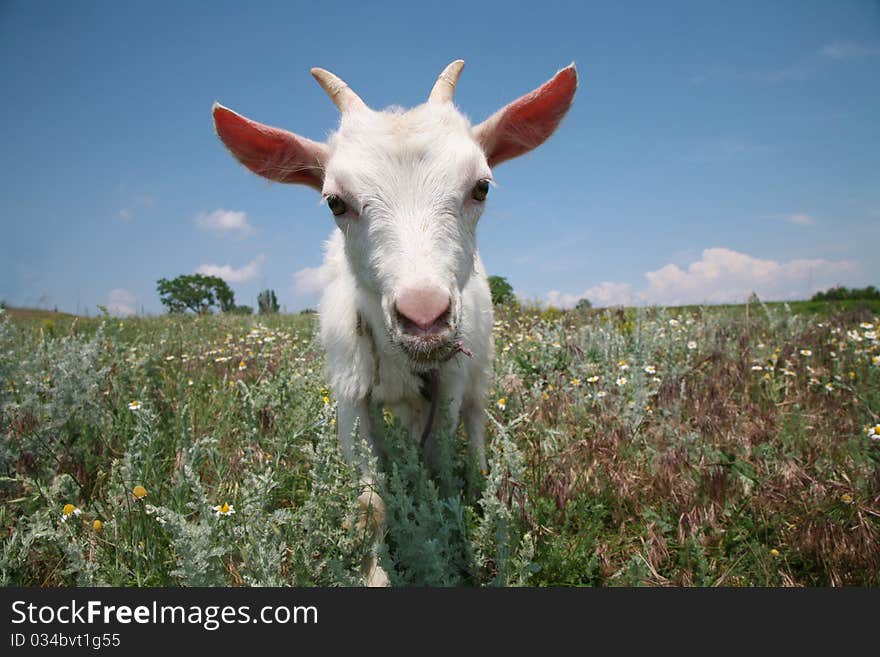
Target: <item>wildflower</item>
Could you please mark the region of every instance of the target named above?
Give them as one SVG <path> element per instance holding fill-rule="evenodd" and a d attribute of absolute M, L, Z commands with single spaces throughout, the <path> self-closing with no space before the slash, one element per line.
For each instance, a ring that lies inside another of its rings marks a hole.
<path fill-rule="evenodd" d="M 772 557 L 776 558 L 780 556 L 780 552 L 775 548 L 772 548 L 769 553 Z"/>
<path fill-rule="evenodd" d="M 561 348 L 561 344 L 558 342 L 554 342 L 553 341 L 552 346 L 557 349 Z"/>
<path fill-rule="evenodd" d="M 656 374 L 656 367 L 652 365 L 646 365 L 643 369 L 643 371 L 647 374 L 653 375 Z"/>
<path fill-rule="evenodd" d="M 698 347 L 696 341 L 689 341 L 687 344 L 687 348 L 690 350 L 694 350 Z"/>
<path fill-rule="evenodd" d="M 626 360 L 622 360 L 618 362 L 618 365 L 619 369 L 624 371 L 629 369 L 629 365 Z"/>
<path fill-rule="evenodd" d="M 595 394 L 596 398 L 604 398 L 607 394 L 607 392 L 605 391 L 599 391 Z"/>
<path fill-rule="evenodd" d="M 581 382 L 579 378 L 573 378 L 571 381 L 571 385 L 577 387 L 581 385 Z"/>
<path fill-rule="evenodd" d="M 812 356 L 812 350 L 808 349 L 801 349 L 799 353 L 802 355 L 800 356 L 808 357 Z"/>
<path fill-rule="evenodd" d="M 757 365 L 753 365 L 751 368 L 752 371 L 763 371 L 763 366 L 756 364 Z"/>
<path fill-rule="evenodd" d="M 843 503 L 848 504 L 852 504 L 853 500 L 853 497 L 848 493 L 844 493 L 840 498 Z"/>
<path fill-rule="evenodd" d="M 65 522 L 72 516 L 77 516 L 81 515 L 82 511 L 77 507 L 70 503 L 68 503 L 63 506 L 62 512 L 61 521 Z"/>
<path fill-rule="evenodd" d="M 195 385 L 193 379 L 188 379 L 187 384 L 189 386 Z"/>
<path fill-rule="evenodd" d="M 668 321 L 669 325 L 672 327 L 678 327 L 680 323 L 678 320 L 673 318 Z"/>
<path fill-rule="evenodd" d="M 866 427 L 866 432 L 867 436 L 874 440 L 880 440 L 880 424 L 877 424 Z"/>
<path fill-rule="evenodd" d="M 833 391 L 834 387 L 832 383 L 830 382 L 829 382 L 824 385 L 825 390 L 829 392 Z"/>
<path fill-rule="evenodd" d="M 621 376 L 616 379 L 616 384 L 619 386 L 625 386 L 628 381 L 629 380 L 625 377 Z"/>
<path fill-rule="evenodd" d="M 872 356 L 871 361 L 873 365 L 880 365 L 880 356 L 874 355 L 876 356 Z"/>
<path fill-rule="evenodd" d="M 103 522 L 99 519 L 95 519 L 92 524 L 92 528 L 93 532 L 97 533 L 103 530 Z"/>
<path fill-rule="evenodd" d="M 864 338 L 870 340 L 875 340 L 877 339 L 877 335 L 876 331 L 865 331 L 863 334 Z"/>
<path fill-rule="evenodd" d="M 167 355 L 164 360 L 167 361 L 171 361 L 175 360 L 176 357 L 173 355 Z"/>
<path fill-rule="evenodd" d="M 330 404 L 330 400 L 329 396 L 326 396 L 326 395 L 322 397 L 322 400 L 325 405 L 329 405 Z"/>
<path fill-rule="evenodd" d="M 862 322 L 859 327 L 865 330 L 873 330 L 875 326 L 871 323 L 866 322 Z"/>
<path fill-rule="evenodd" d="M 129 401 L 128 408 L 133 411 L 137 411 L 141 409 L 143 404 L 139 401 L 135 400 L 130 402 Z"/>
<path fill-rule="evenodd" d="M 655 383 L 661 383 L 662 381 L 663 380 L 659 377 L 656 376 L 652 377 L 651 381 Z"/>
<path fill-rule="evenodd" d="M 247 365 L 243 358 L 239 363 L 238 368 L 241 372 L 241 370 L 245 370 L 247 367 Z"/>
<path fill-rule="evenodd" d="M 234 506 L 225 502 L 221 505 L 213 506 L 212 509 L 217 517 L 223 516 L 227 516 L 231 515 L 235 513 Z"/>
<path fill-rule="evenodd" d="M 505 410 L 506 408 L 506 398 L 503 398 L 503 397 L 498 399 L 496 404 L 499 409 L 501 410 Z"/>
<path fill-rule="evenodd" d="M 600 377 L 598 375 L 594 375 L 587 378 L 587 382 L 590 383 L 595 383 L 599 381 Z"/>
<path fill-rule="evenodd" d="M 137 485 L 132 489 L 132 493 L 136 499 L 143 499 L 147 495 L 147 491 L 143 485 Z"/>

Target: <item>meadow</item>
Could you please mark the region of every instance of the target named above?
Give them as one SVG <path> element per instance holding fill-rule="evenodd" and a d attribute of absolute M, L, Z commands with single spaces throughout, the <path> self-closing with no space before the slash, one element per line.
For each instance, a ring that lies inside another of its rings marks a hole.
<path fill-rule="evenodd" d="M 747 306 L 556 311 L 513 307 L 496 308 L 494 386 L 487 414 L 490 472 L 485 478 L 476 473 L 461 435 L 440 436 L 439 458 L 429 469 L 391 415 L 378 409 L 376 422 L 387 434 L 380 487 L 387 506 L 388 530 L 380 558 L 395 586 L 783 586 L 880 585 L 880 347 L 876 304 L 753 304 Z M 335 399 L 326 385 L 314 314 L 253 316 L 170 316 L 126 319 L 0 315 L 0 523 L 3 529 L 0 580 L 3 586 L 360 586 L 360 565 L 370 546 L 357 515 L 358 477 L 341 459 L 335 435 Z"/>

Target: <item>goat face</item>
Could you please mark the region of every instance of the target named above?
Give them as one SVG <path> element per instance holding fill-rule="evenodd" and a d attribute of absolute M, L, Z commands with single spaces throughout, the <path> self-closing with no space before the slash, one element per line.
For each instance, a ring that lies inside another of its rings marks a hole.
<path fill-rule="evenodd" d="M 326 143 L 315 142 L 290 132 L 260 124 L 215 104 L 214 117 L 217 133 L 236 158 L 254 172 L 276 181 L 306 184 L 321 192 L 345 238 L 346 256 L 362 291 L 372 296 L 381 313 L 388 337 L 411 361 L 415 370 L 431 369 L 460 349 L 459 333 L 462 323 L 462 290 L 474 272 L 476 252 L 475 232 L 496 164 L 534 149 L 551 135 L 571 105 L 577 86 L 577 74 L 572 64 L 543 85 L 499 110 L 475 127 L 453 106 L 452 96 L 464 62 L 451 62 L 437 80 L 426 103 L 411 110 L 372 111 L 341 79 L 322 69 L 312 69 L 314 76 L 343 114 L 339 128 Z"/>
<path fill-rule="evenodd" d="M 426 104 L 406 112 L 364 110 L 345 114 L 339 129 L 330 139 L 322 192 L 345 239 L 346 255 L 363 291 L 374 296 L 380 305 L 389 339 L 421 369 L 451 356 L 455 351 L 461 319 L 461 291 L 473 273 L 476 250 L 475 232 L 492 174 L 484 153 L 472 136 L 470 123 L 450 104 Z"/>

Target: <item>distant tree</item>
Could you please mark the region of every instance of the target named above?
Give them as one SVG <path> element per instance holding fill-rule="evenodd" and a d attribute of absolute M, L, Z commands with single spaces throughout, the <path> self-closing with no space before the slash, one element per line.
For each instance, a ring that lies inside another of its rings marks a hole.
<path fill-rule="evenodd" d="M 592 304 L 587 298 L 582 298 L 578 300 L 575 306 L 575 310 L 587 310 L 592 308 Z"/>
<path fill-rule="evenodd" d="M 253 307 L 246 305 L 235 305 L 231 311 L 230 310 L 231 314 L 240 315 L 253 315 Z"/>
<path fill-rule="evenodd" d="M 835 286 L 823 292 L 817 292 L 811 299 L 811 301 L 833 301 L 856 300 L 880 300 L 880 291 L 874 286 L 868 286 L 864 288 L 855 288 L 851 289 L 843 286 Z"/>
<path fill-rule="evenodd" d="M 489 284 L 493 305 L 502 305 L 510 302 L 515 299 L 513 288 L 504 277 L 494 275 L 489 277 Z"/>
<path fill-rule="evenodd" d="M 278 312 L 279 306 L 274 290 L 270 289 L 266 289 L 258 295 L 258 306 L 260 314 L 274 314 Z"/>
<path fill-rule="evenodd" d="M 157 281 L 157 289 L 161 301 L 168 309 L 169 313 L 183 313 L 189 310 L 201 314 L 210 313 L 215 304 L 222 312 L 231 312 L 235 307 L 234 294 L 225 281 L 219 277 L 199 274 L 181 275 L 171 280 L 162 278 Z"/>

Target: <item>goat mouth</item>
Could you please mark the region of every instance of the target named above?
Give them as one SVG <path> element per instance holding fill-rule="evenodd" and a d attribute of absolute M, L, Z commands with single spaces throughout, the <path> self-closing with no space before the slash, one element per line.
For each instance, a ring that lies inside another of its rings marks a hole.
<path fill-rule="evenodd" d="M 448 324 L 426 328 L 408 327 L 398 324 L 392 332 L 392 339 L 409 359 L 415 364 L 425 366 L 434 365 L 447 360 L 455 354 L 460 343 L 457 331 Z"/>
<path fill-rule="evenodd" d="M 407 335 L 398 335 L 396 341 L 405 354 L 414 362 L 418 364 L 435 364 L 446 360 L 455 353 L 457 344 L 454 333 L 449 330 L 441 334 Z"/>

